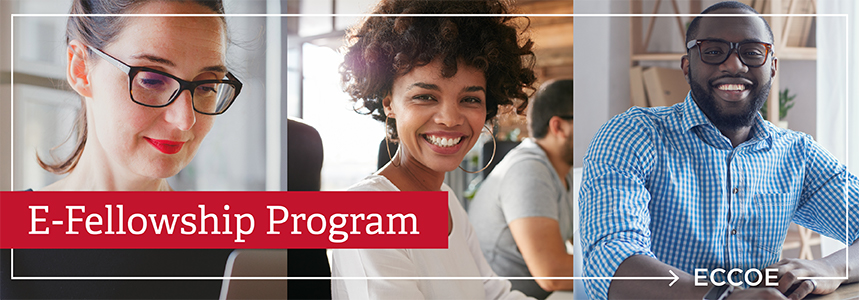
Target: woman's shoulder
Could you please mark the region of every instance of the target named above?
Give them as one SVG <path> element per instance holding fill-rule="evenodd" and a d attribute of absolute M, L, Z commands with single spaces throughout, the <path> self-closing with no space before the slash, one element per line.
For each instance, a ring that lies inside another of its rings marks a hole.
<path fill-rule="evenodd" d="M 359 182 L 347 188 L 347 191 L 399 191 L 399 189 L 385 177 L 381 175 L 370 175 Z"/>

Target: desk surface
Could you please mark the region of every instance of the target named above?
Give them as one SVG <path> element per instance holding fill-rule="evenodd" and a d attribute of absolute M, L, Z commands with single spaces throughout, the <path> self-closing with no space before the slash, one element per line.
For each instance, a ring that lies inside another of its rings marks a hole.
<path fill-rule="evenodd" d="M 835 292 L 828 295 L 814 295 L 803 298 L 805 300 L 855 300 L 860 299 L 860 295 L 858 295 L 858 283 L 853 283 L 851 284 L 846 284 L 839 287 Z M 546 300 L 554 300 L 573 299 L 573 293 L 570 291 L 555 291 Z"/>
<path fill-rule="evenodd" d="M 815 295 L 809 296 L 804 298 L 804 300 L 812 300 L 810 299 L 819 300 L 849 300 L 860 299 L 860 295 L 858 295 L 858 283 L 852 283 L 850 284 L 845 284 L 841 286 L 833 293 L 826 295 Z"/>

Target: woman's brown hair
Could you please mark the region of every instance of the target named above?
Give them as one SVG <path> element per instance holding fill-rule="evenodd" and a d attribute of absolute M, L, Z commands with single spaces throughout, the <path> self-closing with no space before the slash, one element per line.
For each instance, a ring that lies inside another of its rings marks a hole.
<path fill-rule="evenodd" d="M 73 40 L 79 40 L 85 44 L 98 49 L 102 49 L 113 41 L 125 27 L 129 18 L 113 16 L 91 16 L 101 14 L 121 14 L 130 13 L 142 5 L 153 1 L 141 0 L 74 0 L 69 13 L 76 16 L 70 16 L 67 22 L 66 37 L 66 44 Z M 82 97 L 81 107 L 76 118 L 74 127 L 75 145 L 73 152 L 66 158 L 54 163 L 46 163 L 37 153 L 37 162 L 43 169 L 56 174 L 63 174 L 71 172 L 75 167 L 83 152 L 87 138 L 87 120 L 85 102 Z M 193 2 L 208 8 L 218 14 L 224 14 L 224 9 L 221 0 L 194 0 Z M 57 147 L 51 149 L 52 153 Z"/>

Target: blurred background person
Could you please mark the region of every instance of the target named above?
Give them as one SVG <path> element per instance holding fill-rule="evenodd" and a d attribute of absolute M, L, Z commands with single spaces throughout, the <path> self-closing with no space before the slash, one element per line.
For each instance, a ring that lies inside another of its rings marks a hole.
<path fill-rule="evenodd" d="M 553 80 L 543 84 L 529 105 L 528 114 L 530 136 L 507 154 L 482 183 L 469 208 L 469 217 L 474 227 L 487 261 L 498 275 L 508 277 L 573 277 L 573 256 L 566 251 L 565 242 L 573 239 L 573 193 L 572 189 L 573 143 L 573 80 Z M 511 281 L 513 288 L 533 297 L 541 299 L 545 298 L 554 290 L 573 290 L 573 280 L 524 279 Z"/>

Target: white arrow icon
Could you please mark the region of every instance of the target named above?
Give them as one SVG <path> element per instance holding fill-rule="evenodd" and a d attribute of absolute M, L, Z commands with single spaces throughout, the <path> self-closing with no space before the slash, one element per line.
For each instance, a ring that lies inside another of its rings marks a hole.
<path fill-rule="evenodd" d="M 673 276 L 669 277 L 573 277 L 574 280 L 667 280 L 671 279 L 672 280 L 669 284 L 670 288 L 676 282 L 678 281 L 679 277 L 671 270 L 668 272 Z"/>

